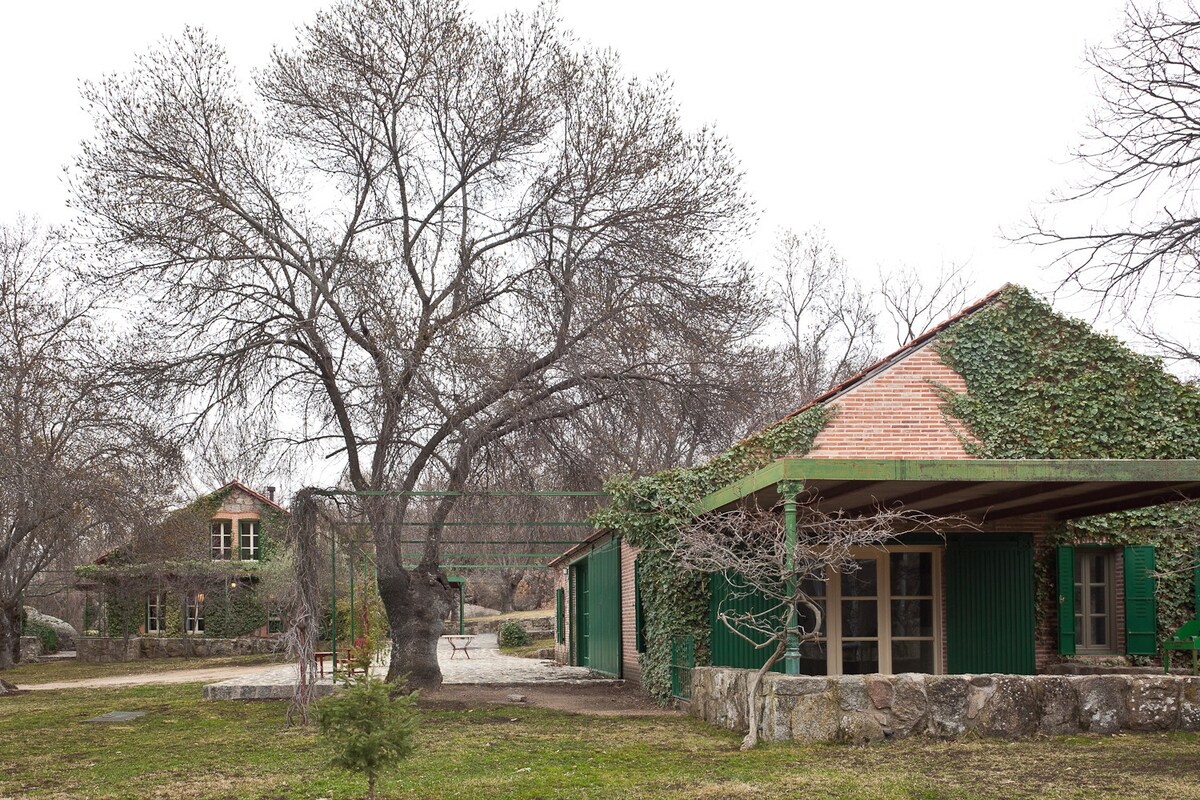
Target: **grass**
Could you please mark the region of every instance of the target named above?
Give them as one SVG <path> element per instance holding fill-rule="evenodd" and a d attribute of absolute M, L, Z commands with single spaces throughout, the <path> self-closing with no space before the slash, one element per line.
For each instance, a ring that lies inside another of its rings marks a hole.
<path fill-rule="evenodd" d="M 782 798 L 789 797 L 930 800 L 954 798 L 1183 798 L 1200 796 L 1200 737 L 1191 733 L 949 743 L 912 739 L 873 747 L 768 745 L 746 754 L 738 751 L 739 736 L 684 717 L 584 716 L 529 707 L 487 705 L 474 708 L 425 708 L 417 752 L 380 785 L 383 798 Z M 321 741 L 311 730 L 282 728 L 285 702 L 219 703 L 199 700 L 199 685 L 185 684 L 104 691 L 33 692 L 0 700 L 0 797 L 43 798 L 356 798 L 365 795 L 365 780 L 327 768 Z M 82 721 L 109 710 L 148 710 L 146 717 L 129 724 L 89 724 Z"/>
<path fill-rule="evenodd" d="M 141 659 L 129 662 L 107 663 L 89 663 L 74 661 L 54 661 L 23 664 L 0 673 L 0 677 L 19 686 L 101 678 L 144 673 L 155 673 L 194 669 L 204 669 L 265 664 L 281 662 L 281 655 L 246 655 L 244 656 L 180 658 L 162 659 Z"/>
<path fill-rule="evenodd" d="M 530 644 L 518 647 L 503 647 L 499 648 L 501 653 L 508 655 L 522 657 L 536 657 L 539 651 L 546 648 L 554 648 L 556 639 L 552 636 L 532 640 Z"/>

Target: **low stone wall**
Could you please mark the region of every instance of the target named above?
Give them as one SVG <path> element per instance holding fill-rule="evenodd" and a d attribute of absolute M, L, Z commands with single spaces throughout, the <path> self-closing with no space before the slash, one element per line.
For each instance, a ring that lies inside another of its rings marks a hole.
<path fill-rule="evenodd" d="M 82 637 L 77 642 L 77 656 L 80 661 L 95 662 L 129 661 L 144 658 L 154 659 L 160 658 L 223 656 L 261 654 L 280 652 L 285 648 L 282 639 L 275 637 L 245 637 L 234 639 L 224 639 L 200 637 L 132 637 L 128 638 Z"/>
<path fill-rule="evenodd" d="M 876 675 L 829 677 L 787 676 L 772 673 L 765 676 L 760 690 L 762 738 L 773 740 L 867 742 L 914 735 L 954 738 L 966 735 L 1011 738 L 1040 734 L 1059 735 L 1078 733 L 1110 734 L 1125 731 L 1200 730 L 1200 678 L 1188 676 L 1136 675 L 1055 676 L 989 675 Z M 718 726 L 743 732 L 747 730 L 746 687 L 751 671 L 701 666 L 693 671 L 690 713 Z"/>
<path fill-rule="evenodd" d="M 36 636 L 20 636 L 20 662 L 26 662 L 35 661 L 43 655 L 44 651 L 43 643 L 40 637 Z"/>

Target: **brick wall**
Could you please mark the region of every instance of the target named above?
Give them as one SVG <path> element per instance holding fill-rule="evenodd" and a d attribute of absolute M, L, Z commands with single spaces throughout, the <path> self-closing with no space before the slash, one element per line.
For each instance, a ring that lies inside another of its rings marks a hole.
<path fill-rule="evenodd" d="M 620 556 L 621 570 L 621 601 L 622 647 L 622 677 L 628 680 L 640 682 L 641 678 L 639 655 L 637 651 L 635 572 L 635 561 L 640 548 L 634 548 L 622 539 Z"/>
<path fill-rule="evenodd" d="M 944 416 L 934 386 L 938 384 L 959 392 L 966 391 L 963 379 L 940 360 L 931 342 L 829 401 L 838 413 L 816 438 L 809 456 L 815 458 L 968 458 L 954 429 Z"/>

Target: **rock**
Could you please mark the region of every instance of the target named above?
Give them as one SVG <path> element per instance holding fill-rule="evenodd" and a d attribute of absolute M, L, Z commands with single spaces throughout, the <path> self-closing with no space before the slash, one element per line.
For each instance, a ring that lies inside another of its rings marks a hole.
<path fill-rule="evenodd" d="M 921 732 L 926 728 L 929 711 L 929 699 L 926 691 L 925 676 L 914 674 L 903 674 L 893 678 L 892 689 L 892 698 L 887 726 L 892 736 L 905 737 L 914 732 Z"/>
<path fill-rule="evenodd" d="M 929 711 L 926 730 L 932 735 L 946 738 L 957 737 L 966 730 L 966 715 L 968 695 L 968 680 L 961 676 L 946 675 L 948 676 L 926 676 L 925 685 Z"/>
<path fill-rule="evenodd" d="M 21 636 L 19 640 L 20 644 L 20 662 L 27 662 L 37 661 L 44 654 L 44 646 L 41 638 L 37 636 Z"/>
<path fill-rule="evenodd" d="M 811 680 L 807 685 L 813 691 L 796 695 L 790 723 L 793 738 L 799 741 L 815 742 L 820 741 L 833 741 L 837 739 L 842 715 L 840 705 L 835 691 L 836 681 L 824 678 Z"/>
<path fill-rule="evenodd" d="M 1200 677 L 1186 677 L 1180 679 L 1180 700 L 1179 729 L 1186 731 L 1200 731 Z"/>
<path fill-rule="evenodd" d="M 968 708 L 968 728 L 986 736 L 1009 738 L 1027 736 L 1037 729 L 1037 707 L 1030 682 L 1024 676 L 1008 675 L 988 676 L 989 683 L 978 687 L 986 692 L 987 699 L 974 716 L 969 712 L 974 695 L 969 693 Z M 976 691 L 978 678 L 971 681 L 971 693 Z"/>
<path fill-rule="evenodd" d="M 1079 711 L 1079 698 L 1073 679 L 1066 677 L 1047 677 L 1041 679 L 1038 684 L 1040 691 L 1035 692 L 1035 699 L 1041 715 L 1038 732 L 1048 735 L 1062 735 L 1080 732 Z"/>
<path fill-rule="evenodd" d="M 1078 690 L 1080 706 L 1080 721 L 1082 729 L 1086 732 L 1108 734 L 1119 732 L 1125 725 L 1127 718 L 1126 695 L 1128 691 L 1130 679 L 1124 676 L 1091 676 L 1078 679 Z"/>
<path fill-rule="evenodd" d="M 1128 712 L 1127 727 L 1132 730 L 1141 731 L 1160 731 L 1177 729 L 1179 721 L 1180 707 L 1180 685 L 1178 679 L 1159 676 L 1154 678 L 1144 677 L 1132 682 L 1128 697 Z"/>
<path fill-rule="evenodd" d="M 527 697 L 522 694 L 510 694 L 506 697 L 510 703 L 527 703 Z"/>
<path fill-rule="evenodd" d="M 489 608 L 469 603 L 464 605 L 464 619 L 493 616 L 497 616 L 502 613 L 498 610 Z"/>
<path fill-rule="evenodd" d="M 871 675 L 866 680 L 866 691 L 876 709 L 892 709 L 895 692 L 893 685 L 888 679 L 881 675 Z"/>
<path fill-rule="evenodd" d="M 70 624 L 59 618 L 44 614 L 32 607 L 25 606 L 24 609 L 28 623 L 43 625 L 54 630 L 57 636 L 59 651 L 76 649 L 76 640 L 79 636 L 78 631 Z"/>
<path fill-rule="evenodd" d="M 17 686 L 2 679 L 0 679 L 0 695 L 12 694 L 18 691 L 18 687 Z"/>

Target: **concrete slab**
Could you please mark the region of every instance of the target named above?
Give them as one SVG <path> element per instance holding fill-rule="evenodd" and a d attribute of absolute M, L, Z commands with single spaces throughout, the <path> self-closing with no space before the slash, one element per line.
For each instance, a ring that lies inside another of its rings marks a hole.
<path fill-rule="evenodd" d="M 552 661 L 508 656 L 499 652 L 495 634 L 481 634 L 474 636 L 465 659 L 461 652 L 456 654 L 445 638 L 438 644 L 438 658 L 445 685 L 468 684 L 479 685 L 594 684 L 613 681 L 584 668 L 559 665 Z M 207 685 L 203 689 L 203 698 L 212 700 L 283 699 L 292 697 L 297 677 L 297 668 L 293 663 L 272 669 Z M 318 697 L 333 692 L 333 682 L 328 674 L 314 687 Z M 386 673 L 386 665 L 375 665 L 371 674 L 383 677 Z"/>

